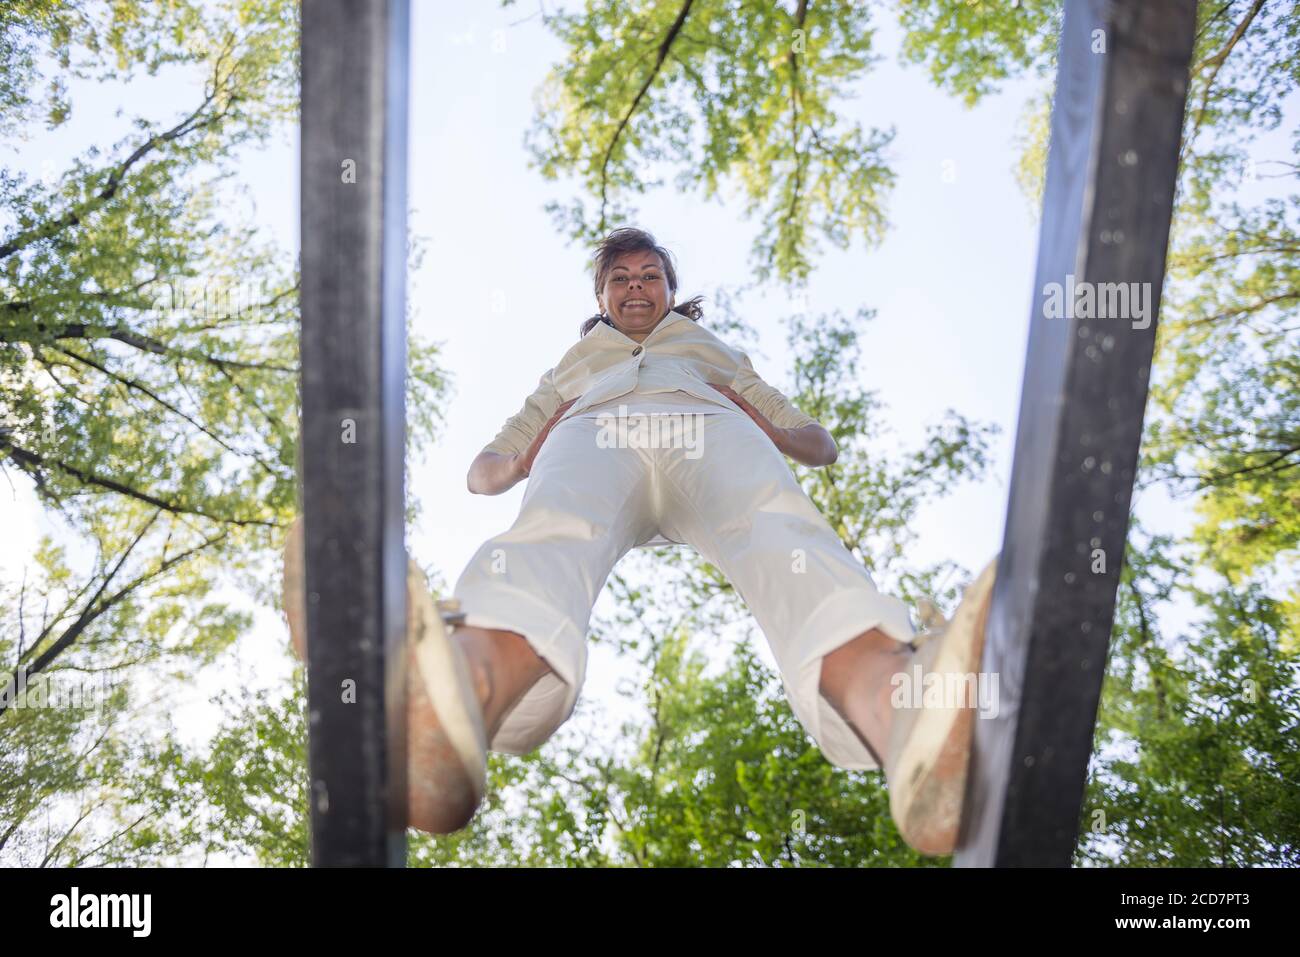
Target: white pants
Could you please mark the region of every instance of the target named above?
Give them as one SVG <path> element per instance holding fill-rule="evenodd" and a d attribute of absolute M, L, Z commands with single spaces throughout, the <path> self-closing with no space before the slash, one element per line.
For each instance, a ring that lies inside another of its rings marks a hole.
<path fill-rule="evenodd" d="M 470 625 L 519 633 L 551 668 L 508 713 L 489 746 L 492 751 L 523 755 L 545 742 L 572 713 L 585 677 L 587 628 L 594 603 L 613 567 L 629 550 L 661 534 L 670 541 L 689 544 L 721 570 L 745 602 L 768 641 L 793 711 L 830 762 L 845 769 L 864 770 L 879 767 L 849 726 L 820 693 L 821 660 L 826 654 L 873 627 L 899 642 L 914 636 L 906 605 L 898 598 L 882 595 L 797 482 L 782 453 L 749 417 L 735 410 L 685 417 L 695 425 L 668 447 L 635 447 L 647 436 L 620 420 L 619 439 L 611 445 L 609 421 L 593 417 L 570 417 L 553 428 L 534 461 L 519 514 L 510 529 L 483 543 L 453 588 Z"/>

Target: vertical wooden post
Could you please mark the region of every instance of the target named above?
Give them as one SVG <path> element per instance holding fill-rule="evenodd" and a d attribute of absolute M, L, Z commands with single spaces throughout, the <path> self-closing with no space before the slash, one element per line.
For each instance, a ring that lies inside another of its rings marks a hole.
<path fill-rule="evenodd" d="M 306 541 L 312 860 L 314 865 L 404 866 L 405 859 L 406 781 L 404 642 L 406 562 L 404 544 L 406 145 L 409 10 L 407 0 L 305 0 L 301 5 L 301 339 L 303 431 L 303 488 Z"/>
<path fill-rule="evenodd" d="M 1030 328 L 1007 520 L 983 664 L 999 680 L 1000 715 L 978 720 L 957 866 L 1068 866 L 1075 848 L 1125 542 L 1163 279 L 1195 24 L 1196 0 L 1066 0 Z M 1125 318 L 1054 317 L 1053 284 L 1058 284 L 1069 310 L 1073 291 L 1090 283 L 1102 301 L 1122 302 L 1112 282 L 1142 293 L 1147 310 L 1140 317 L 1131 298 Z"/>

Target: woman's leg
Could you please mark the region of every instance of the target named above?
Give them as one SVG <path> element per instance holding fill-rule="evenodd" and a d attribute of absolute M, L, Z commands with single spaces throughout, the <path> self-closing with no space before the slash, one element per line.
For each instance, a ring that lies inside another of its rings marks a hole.
<path fill-rule="evenodd" d="M 455 627 L 452 638 L 459 643 L 470 665 L 480 703 L 483 708 L 486 733 L 489 741 L 495 736 L 506 713 L 541 677 L 551 671 L 549 665 L 535 653 L 522 635 L 511 631 L 461 625 Z"/>
<path fill-rule="evenodd" d="M 460 759 L 443 732 L 427 693 L 414 654 L 414 643 L 406 643 L 408 769 L 408 825 L 433 833 L 445 833 L 441 795 L 453 790 L 463 771 L 459 769 Z M 465 655 L 489 739 L 498 729 L 505 713 L 550 669 L 519 634 L 508 631 L 461 626 L 451 634 Z M 293 650 L 300 660 L 306 661 L 307 641 L 303 576 L 303 525 L 300 517 L 290 529 L 285 554 L 284 602 Z"/>
<path fill-rule="evenodd" d="M 574 711 L 585 676 L 587 631 L 592 608 L 613 567 L 630 548 L 654 533 L 653 513 L 649 506 L 650 479 L 646 452 L 601 441 L 606 436 L 597 418 L 575 417 L 563 421 L 552 431 L 534 462 L 517 518 L 508 529 L 482 542 L 455 583 L 452 594 L 465 614 L 465 626 L 523 637 L 534 659 L 524 656 L 520 669 L 529 686 L 521 693 L 514 679 L 504 679 L 510 687 L 496 696 L 487 739 L 491 752 L 526 755 L 547 741 Z M 474 648 L 483 658 L 510 657 L 518 642 L 500 648 L 485 645 Z M 548 669 L 538 677 L 535 658 L 543 660 Z"/>
<path fill-rule="evenodd" d="M 868 572 L 846 547 L 802 489 L 780 452 L 748 416 L 709 415 L 694 459 L 672 450 L 661 457 L 667 537 L 687 541 L 721 570 L 741 596 L 767 638 L 794 711 L 832 764 L 855 771 L 879 767 L 886 754 L 891 724 L 891 677 L 907 667 L 914 633 L 906 604 L 878 591 Z"/>

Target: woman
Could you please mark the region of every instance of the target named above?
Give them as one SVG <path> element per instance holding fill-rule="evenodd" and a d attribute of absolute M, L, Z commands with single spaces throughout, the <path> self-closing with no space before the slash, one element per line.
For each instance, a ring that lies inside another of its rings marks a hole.
<path fill-rule="evenodd" d="M 439 613 L 414 565 L 410 581 L 410 670 L 409 703 L 410 825 L 436 834 L 459 830 L 474 816 L 485 786 L 486 750 L 523 755 L 545 742 L 573 711 L 585 675 L 587 626 L 594 601 L 616 562 L 632 547 L 667 542 L 688 543 L 722 571 L 749 606 L 773 651 L 793 710 L 831 762 L 847 769 L 884 768 L 890 785 L 892 813 L 906 841 L 922 853 L 945 854 L 955 847 L 972 729 L 972 706 L 895 707 L 895 676 L 977 672 L 992 581 L 991 563 L 970 589 L 950 626 L 929 606 L 930 630 L 915 637 L 905 604 L 880 593 L 801 488 L 782 455 L 813 467 L 836 461 L 833 436 L 758 376 L 749 359 L 700 325 L 699 297 L 675 306 L 677 279 L 670 254 L 642 229 L 613 231 L 595 250 L 594 286 L 600 314 L 582 324 L 579 341 L 540 379 L 536 389 L 471 464 L 467 480 L 471 492 L 496 495 L 529 478 L 519 514 L 512 527 L 481 545 Z M 286 601 L 295 648 L 303 655 L 299 536 L 294 535 L 287 560 Z M 629 441 L 656 417 L 677 427 L 669 442 Z"/>

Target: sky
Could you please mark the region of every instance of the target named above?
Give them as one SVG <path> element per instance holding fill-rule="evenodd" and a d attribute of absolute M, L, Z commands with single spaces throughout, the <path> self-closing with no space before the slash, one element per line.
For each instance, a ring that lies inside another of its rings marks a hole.
<path fill-rule="evenodd" d="M 952 559 L 974 572 L 998 551 L 1002 534 L 1030 309 L 1038 224 L 1014 178 L 1018 120 L 1037 83 L 1012 82 L 971 110 L 934 88 L 921 68 L 898 65 L 899 33 L 882 21 L 876 48 L 885 57 L 838 107 L 846 120 L 898 131 L 888 155 L 898 179 L 888 205 L 891 228 L 880 247 L 824 248 L 805 295 L 787 296 L 776 286 L 752 287 L 736 306 L 761 335 L 752 356 L 761 377 L 787 390 L 783 318 L 798 312 L 852 314 L 864 306 L 878 311 L 861 336 L 860 384 L 879 393 L 898 453 L 917 448 L 948 408 L 998 426 L 988 481 L 963 486 L 919 514 L 915 564 Z M 510 527 L 526 483 L 498 496 L 471 495 L 464 484 L 469 463 L 577 337 L 576 324 L 596 311 L 585 249 L 557 234 L 543 204 L 572 197 L 573 184 L 547 182 L 528 165 L 522 137 L 534 120 L 533 92 L 564 50 L 536 16 L 480 2 L 414 0 L 413 5 L 409 177 L 410 230 L 427 245 L 421 267 L 408 277 L 417 334 L 441 343 L 454 386 L 444 434 L 408 477 L 409 489 L 424 502 L 424 519 L 407 544 L 450 587 L 483 540 Z M 679 301 L 703 292 L 707 322 L 716 291 L 751 288 L 750 246 L 760 227 L 735 195 L 707 202 L 669 187 L 643 196 L 634 223 L 648 229 L 676 256 Z M 125 84 L 72 84 L 73 117 L 65 127 L 4 148 L 2 162 L 30 171 L 59 170 L 72 154 L 122 138 L 133 114 L 162 123 L 193 107 L 200 78 L 173 74 Z M 259 608 L 254 627 L 226 662 L 199 675 L 173 711 L 179 728 L 193 743 L 208 737 L 219 715 L 207 696 L 235 682 L 268 687 L 281 683 L 292 669 L 282 617 L 270 608 Z M 292 258 L 298 248 L 297 130 L 288 126 L 266 146 L 244 151 L 237 177 L 247 193 L 230 197 L 231 216 L 251 216 Z M 14 574 L 49 524 L 36 507 L 29 486 L 11 470 L 14 486 L 0 487 L 0 520 L 10 544 L 0 558 L 5 575 Z M 608 654 L 593 650 L 584 697 L 617 711 L 613 685 L 623 671 Z M 1142 520 L 1158 529 L 1186 529 L 1186 506 L 1150 493 L 1137 502 Z"/>

